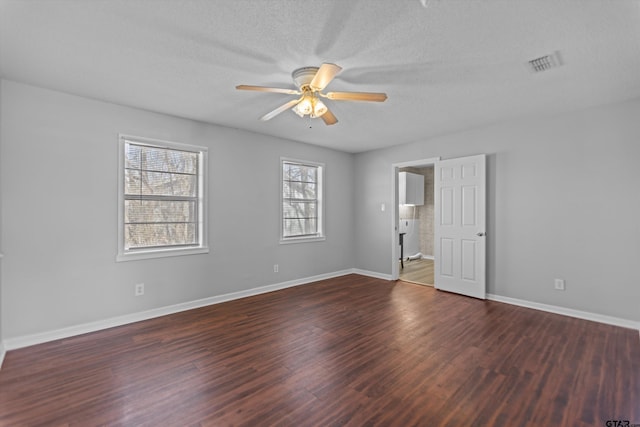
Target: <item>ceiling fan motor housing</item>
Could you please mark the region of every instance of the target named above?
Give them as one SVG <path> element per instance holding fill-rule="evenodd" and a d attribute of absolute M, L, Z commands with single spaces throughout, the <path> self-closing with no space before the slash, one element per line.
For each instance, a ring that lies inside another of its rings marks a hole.
<path fill-rule="evenodd" d="M 303 89 L 304 86 L 308 87 L 311 81 L 312 81 L 319 69 L 319 67 L 304 67 L 296 69 L 292 73 L 292 77 L 294 82 L 298 88 Z"/>

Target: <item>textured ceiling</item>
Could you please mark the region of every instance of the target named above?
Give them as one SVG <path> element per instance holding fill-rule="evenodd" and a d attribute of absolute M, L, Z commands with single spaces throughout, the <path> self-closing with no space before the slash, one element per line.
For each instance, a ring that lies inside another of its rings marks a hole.
<path fill-rule="evenodd" d="M 371 0 L 106 0 L 0 0 L 0 74 L 4 78 L 101 100 L 338 149 L 349 152 L 358 152 L 412 141 L 528 115 L 550 114 L 640 97 L 640 0 L 403 0 L 393 1 Z M 289 95 L 239 91 L 233 89 L 239 84 L 293 87 L 290 71 L 301 66 L 315 66 L 331 61 L 344 68 L 327 90 L 386 92 L 389 99 L 383 103 L 327 101 L 340 123 L 328 127 L 319 119 L 300 118 L 288 110 L 267 123 L 257 120 L 260 116 L 289 100 Z M 527 68 L 527 61 L 559 50 L 564 65 L 536 75 Z"/>

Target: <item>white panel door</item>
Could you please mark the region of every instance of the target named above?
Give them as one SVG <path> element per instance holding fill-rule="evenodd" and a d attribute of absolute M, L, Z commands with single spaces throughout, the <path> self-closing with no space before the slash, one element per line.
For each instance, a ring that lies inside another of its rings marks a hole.
<path fill-rule="evenodd" d="M 440 161 L 435 164 L 435 278 L 435 288 L 483 299 L 486 294 L 485 262 L 486 242 L 486 195 L 485 187 L 486 183 L 486 155 L 474 156 Z"/>

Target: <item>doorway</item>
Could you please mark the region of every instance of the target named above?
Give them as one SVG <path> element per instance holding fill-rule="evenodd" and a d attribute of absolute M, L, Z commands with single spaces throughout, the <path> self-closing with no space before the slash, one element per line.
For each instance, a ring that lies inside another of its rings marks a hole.
<path fill-rule="evenodd" d="M 399 279 L 417 284 L 434 286 L 434 226 L 435 222 L 434 201 L 434 165 L 421 167 L 407 167 L 399 168 L 399 232 L 401 236 L 401 255 L 399 275 Z M 407 197 L 406 192 L 413 192 L 412 197 Z M 421 197 L 416 197 L 419 191 Z"/>
<path fill-rule="evenodd" d="M 396 164 L 392 165 L 393 194 L 394 206 L 392 217 L 392 280 L 398 280 L 404 258 L 399 240 L 403 237 L 399 225 L 400 214 L 399 209 L 399 169 L 405 167 L 426 167 L 433 164 L 434 170 L 434 203 L 433 208 L 435 213 L 434 236 L 434 287 L 439 290 L 451 292 L 482 299 L 486 297 L 486 154 L 442 160 L 436 158 Z M 415 199 L 415 191 L 405 191 L 405 201 L 410 194 Z M 405 184 L 413 180 L 405 176 Z"/>
<path fill-rule="evenodd" d="M 398 279 L 422 285 L 434 286 L 434 216 L 435 212 L 434 181 L 434 167 L 439 158 L 432 158 L 393 164 L 392 169 L 394 197 L 394 207 L 392 216 L 393 230 L 394 235 L 392 252 L 393 256 L 392 275 L 393 281 Z M 401 191 L 407 191 L 405 177 L 401 177 L 401 172 L 415 176 L 409 177 L 422 181 L 423 187 L 423 197 L 417 204 L 401 195 Z"/>

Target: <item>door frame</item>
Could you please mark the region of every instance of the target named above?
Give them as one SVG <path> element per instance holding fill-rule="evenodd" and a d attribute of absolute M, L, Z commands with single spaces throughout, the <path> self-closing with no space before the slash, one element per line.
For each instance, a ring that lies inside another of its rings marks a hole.
<path fill-rule="evenodd" d="M 395 163 L 391 164 L 392 194 L 391 200 L 393 201 L 391 220 L 391 226 L 392 246 L 391 250 L 392 254 L 392 269 L 391 280 L 399 280 L 399 236 L 398 232 L 399 228 L 399 196 L 398 183 L 399 169 L 409 167 L 423 167 L 432 166 L 435 168 L 436 163 L 440 161 L 441 157 L 435 157 L 431 158 Z M 434 209 L 439 208 L 434 205 Z"/>

